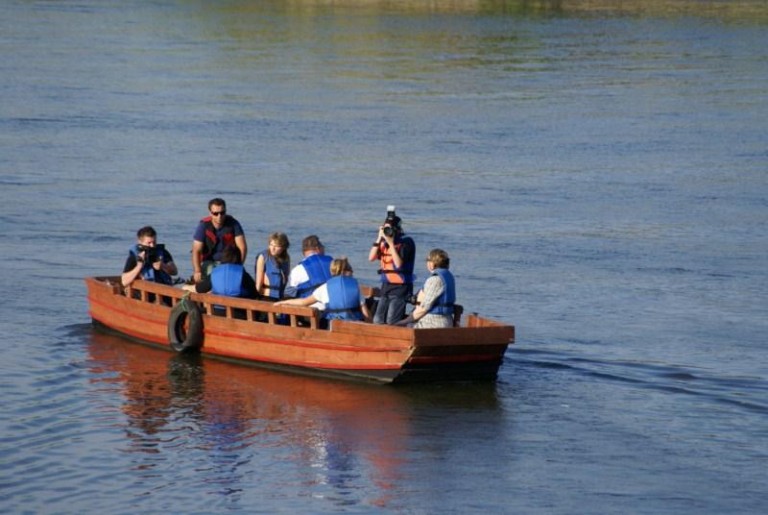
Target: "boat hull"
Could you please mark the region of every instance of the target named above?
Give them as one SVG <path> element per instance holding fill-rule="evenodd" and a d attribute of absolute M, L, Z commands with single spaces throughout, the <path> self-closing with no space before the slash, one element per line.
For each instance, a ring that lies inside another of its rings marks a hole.
<path fill-rule="evenodd" d="M 514 338 L 514 327 L 473 315 L 466 317 L 463 326 L 444 329 L 418 329 L 338 320 L 332 321 L 328 329 L 321 329 L 317 311 L 305 307 L 277 306 L 269 302 L 191 293 L 173 287 L 139 280 L 130 288 L 122 288 L 118 277 L 91 277 L 86 279 L 90 315 L 96 327 L 139 341 L 171 350 L 169 327 L 172 311 L 186 297 L 201 309 L 200 327 L 202 343 L 198 351 L 207 356 L 305 373 L 337 376 L 388 383 L 454 380 L 494 380 L 507 348 Z"/>

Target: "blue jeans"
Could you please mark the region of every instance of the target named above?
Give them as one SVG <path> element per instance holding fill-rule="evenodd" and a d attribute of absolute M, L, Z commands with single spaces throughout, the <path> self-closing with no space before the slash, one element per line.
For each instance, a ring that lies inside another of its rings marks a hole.
<path fill-rule="evenodd" d="M 407 298 L 412 294 L 413 288 L 412 284 L 401 284 L 396 285 L 384 283 L 381 287 L 381 293 L 376 311 L 374 317 L 373 322 L 377 324 L 394 324 L 405 318 L 406 302 Z"/>

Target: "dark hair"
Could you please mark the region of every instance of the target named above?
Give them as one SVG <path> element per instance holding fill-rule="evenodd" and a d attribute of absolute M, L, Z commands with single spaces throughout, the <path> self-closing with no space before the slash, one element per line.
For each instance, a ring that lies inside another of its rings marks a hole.
<path fill-rule="evenodd" d="M 145 226 L 140 228 L 137 232 L 137 238 L 140 239 L 147 236 L 152 237 L 156 237 L 157 235 L 156 231 L 155 230 L 152 226 Z"/>
<path fill-rule="evenodd" d="M 386 230 L 386 226 L 391 227 L 392 231 L 392 235 L 403 235 L 405 234 L 402 228 L 402 219 L 398 216 L 393 214 L 389 215 L 389 213 L 384 222 L 385 230 L 385 234 L 389 235 Z"/>
<path fill-rule="evenodd" d="M 319 249 L 324 246 L 320 241 L 318 236 L 314 235 L 310 235 L 303 239 L 302 244 L 302 251 L 305 251 Z"/>
<path fill-rule="evenodd" d="M 238 247 L 233 245 L 229 245 L 224 248 L 222 252 L 221 259 L 221 263 L 241 264 L 241 253 Z"/>
<path fill-rule="evenodd" d="M 221 198 L 212 198 L 208 203 L 208 210 L 210 211 L 213 205 L 221 206 L 225 211 L 226 209 L 226 202 Z"/>

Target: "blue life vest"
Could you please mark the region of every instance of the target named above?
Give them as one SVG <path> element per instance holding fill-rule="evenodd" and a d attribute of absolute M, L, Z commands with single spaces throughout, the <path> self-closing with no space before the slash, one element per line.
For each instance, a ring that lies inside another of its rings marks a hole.
<path fill-rule="evenodd" d="M 456 300 L 455 287 L 455 282 L 454 277 L 448 269 L 438 268 L 433 270 L 432 275 L 439 275 L 445 286 L 444 291 L 429 311 L 428 314 L 447 315 L 453 315 L 454 311 L 454 305 Z"/>
<path fill-rule="evenodd" d="M 335 276 L 328 280 L 326 285 L 328 290 L 329 301 L 322 316 L 326 319 L 362 320 L 362 313 L 360 309 L 360 291 L 358 282 L 354 277 L 346 276 Z"/>
<path fill-rule="evenodd" d="M 269 298 L 279 299 L 282 297 L 285 287 L 287 278 L 290 272 L 289 263 L 286 261 L 279 265 L 276 259 L 270 255 L 268 250 L 265 250 L 259 254 L 263 257 L 265 264 L 265 277 L 267 277 L 269 282 Z"/>
<path fill-rule="evenodd" d="M 240 297 L 244 295 L 242 287 L 242 281 L 244 272 L 244 268 L 241 264 L 223 263 L 212 270 L 211 277 L 212 293 L 225 296 Z"/>
<path fill-rule="evenodd" d="M 163 270 L 155 270 L 151 263 L 145 261 L 142 265 L 141 274 L 144 280 L 170 285 L 173 285 L 173 278 Z M 139 253 L 141 252 L 137 245 L 135 245 L 128 250 L 138 261 Z M 157 249 L 158 256 L 160 257 L 161 262 L 165 262 L 166 255 L 162 249 Z"/>
<path fill-rule="evenodd" d="M 331 278 L 330 265 L 333 259 L 329 256 L 318 254 L 314 254 L 307 257 L 301 261 L 308 275 L 309 279 L 296 286 L 297 293 L 295 294 L 300 298 L 306 298 L 319 286 L 325 283 Z"/>

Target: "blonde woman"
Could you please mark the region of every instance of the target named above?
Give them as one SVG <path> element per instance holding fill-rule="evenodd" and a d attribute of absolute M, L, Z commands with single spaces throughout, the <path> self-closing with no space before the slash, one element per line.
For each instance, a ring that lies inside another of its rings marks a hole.
<path fill-rule="evenodd" d="M 323 319 L 328 320 L 338 319 L 351 320 L 370 320 L 370 313 L 361 294 L 358 281 L 352 276 L 353 270 L 345 256 L 332 261 L 330 266 L 331 278 L 324 284 L 315 289 L 309 297 L 292 299 L 281 301 L 276 305 L 288 305 L 309 306 L 316 303 L 320 303 L 325 306 L 323 310 Z"/>
<path fill-rule="evenodd" d="M 283 295 L 290 270 L 290 257 L 288 250 L 290 243 L 286 234 L 279 232 L 273 232 L 268 239 L 268 247 L 257 255 L 254 272 L 256 287 L 258 292 L 263 298 L 279 300 Z"/>

